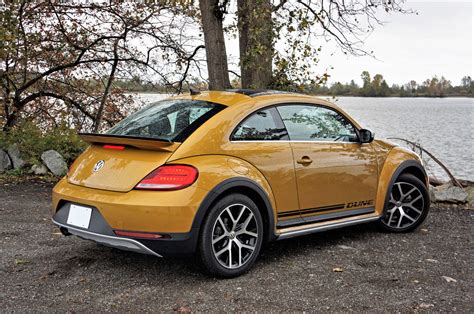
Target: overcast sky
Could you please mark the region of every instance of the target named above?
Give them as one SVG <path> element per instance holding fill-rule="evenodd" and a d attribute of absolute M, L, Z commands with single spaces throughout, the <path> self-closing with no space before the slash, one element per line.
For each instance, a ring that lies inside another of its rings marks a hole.
<path fill-rule="evenodd" d="M 414 79 L 419 82 L 433 75 L 443 75 L 457 85 L 463 76 L 468 75 L 473 76 L 473 26 L 472 22 L 473 12 L 473 6 L 471 1 L 458 2 L 454 1 L 408 1 L 407 5 L 418 11 L 418 15 L 412 14 L 408 15 L 394 14 L 389 16 L 389 20 L 387 24 L 376 29 L 364 44 L 369 50 L 373 50 L 377 60 L 369 57 L 346 57 L 337 52 L 332 58 L 328 55 L 338 49 L 325 49 L 320 66 L 335 67 L 331 72 L 333 80 L 345 82 L 353 78 L 360 82 L 360 74 L 365 68 L 373 75 L 377 73 L 382 73 L 389 83 L 404 83 Z"/>
<path fill-rule="evenodd" d="M 458 86 L 462 77 L 466 75 L 473 76 L 473 26 L 472 22 L 473 12 L 472 0 L 454 1 L 436 1 L 408 0 L 406 6 L 418 11 L 418 15 L 412 14 L 405 15 L 401 14 L 386 15 L 382 18 L 387 24 L 377 27 L 366 41 L 364 47 L 368 51 L 373 50 L 377 59 L 369 57 L 345 57 L 334 44 L 328 43 L 324 44 L 320 62 L 317 68 L 319 73 L 333 66 L 329 73 L 331 75 L 330 82 L 338 81 L 348 82 L 353 78 L 359 85 L 361 82 L 360 75 L 363 70 L 368 70 L 372 76 L 377 73 L 383 74 L 390 86 L 394 83 L 403 84 L 412 79 L 420 82 L 434 75 L 444 76 Z M 238 51 L 238 42 L 229 43 L 228 51 Z"/>

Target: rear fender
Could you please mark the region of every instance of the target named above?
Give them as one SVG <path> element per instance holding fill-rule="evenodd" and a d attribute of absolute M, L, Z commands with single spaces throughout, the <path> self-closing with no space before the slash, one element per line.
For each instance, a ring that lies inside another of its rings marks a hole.
<path fill-rule="evenodd" d="M 204 199 L 197 211 L 192 226 L 193 231 L 198 231 L 209 209 L 216 200 L 223 194 L 231 190 L 237 192 L 239 188 L 249 191 L 257 195 L 262 201 L 265 207 L 263 212 L 266 216 L 268 224 L 267 234 L 269 239 L 273 239 L 276 234 L 275 224 L 276 210 L 275 202 L 271 188 L 265 177 L 254 166 L 247 162 L 238 158 L 222 155 L 204 155 L 180 159 L 169 163 L 186 164 L 196 167 L 199 171 L 199 177 L 195 184 L 199 188 L 208 191 L 207 195 Z"/>

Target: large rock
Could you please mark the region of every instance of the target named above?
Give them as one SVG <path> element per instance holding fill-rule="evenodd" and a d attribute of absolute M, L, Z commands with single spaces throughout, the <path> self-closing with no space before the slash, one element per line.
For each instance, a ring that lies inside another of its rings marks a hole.
<path fill-rule="evenodd" d="M 52 150 L 48 150 L 41 155 L 42 160 L 46 166 L 54 175 L 59 176 L 64 176 L 67 172 L 67 165 L 62 156 L 56 151 Z"/>
<path fill-rule="evenodd" d="M 5 151 L 0 149 L 0 173 L 2 173 L 12 168 L 12 164 L 8 155 Z"/>
<path fill-rule="evenodd" d="M 25 162 L 21 157 L 18 145 L 14 144 L 9 146 L 7 151 L 10 158 L 12 162 L 13 166 L 14 169 L 18 169 L 22 168 L 25 164 Z"/>
<path fill-rule="evenodd" d="M 32 166 L 31 171 L 33 173 L 36 175 L 45 175 L 49 172 L 48 171 L 47 167 L 43 164 L 37 165 L 36 164 Z"/>
<path fill-rule="evenodd" d="M 470 209 L 474 209 L 474 186 L 468 186 L 470 187 L 466 187 L 465 190 L 468 194 L 467 201 L 469 203 L 469 207 Z"/>
<path fill-rule="evenodd" d="M 445 184 L 431 189 L 431 200 L 434 202 L 440 202 L 461 203 L 467 203 L 468 194 L 465 190 L 459 187 L 449 184 Z"/>

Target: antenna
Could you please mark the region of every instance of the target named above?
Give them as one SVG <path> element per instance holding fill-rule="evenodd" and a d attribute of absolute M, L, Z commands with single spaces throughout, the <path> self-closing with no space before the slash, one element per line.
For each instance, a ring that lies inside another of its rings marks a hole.
<path fill-rule="evenodd" d="M 199 95 L 201 92 L 198 90 L 190 86 L 189 85 L 189 90 L 191 95 Z"/>

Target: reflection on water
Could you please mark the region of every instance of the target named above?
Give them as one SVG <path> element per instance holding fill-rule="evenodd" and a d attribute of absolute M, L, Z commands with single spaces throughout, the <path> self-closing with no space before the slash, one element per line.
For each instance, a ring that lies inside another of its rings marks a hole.
<path fill-rule="evenodd" d="M 336 103 L 354 117 L 361 125 L 374 131 L 377 138 L 400 137 L 418 142 L 425 148 L 431 152 L 447 165 L 450 170 L 459 178 L 474 180 L 474 99 L 466 98 L 372 98 L 350 97 L 339 97 Z M 167 96 L 156 94 L 141 94 L 136 97 L 146 103 L 162 99 Z M 442 170 L 436 167 L 434 163 L 430 163 L 432 169 L 437 176 L 444 177 Z"/>

